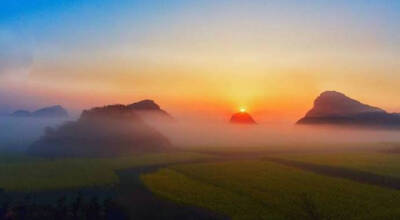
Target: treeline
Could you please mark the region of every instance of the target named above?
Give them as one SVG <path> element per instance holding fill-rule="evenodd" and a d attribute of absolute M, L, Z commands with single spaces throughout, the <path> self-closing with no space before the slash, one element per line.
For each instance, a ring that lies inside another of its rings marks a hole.
<path fill-rule="evenodd" d="M 111 198 L 101 200 L 96 197 L 85 198 L 80 192 L 74 199 L 68 200 L 66 196 L 62 196 L 53 204 L 37 204 L 33 196 L 28 195 L 23 199 L 15 202 L 3 193 L 0 193 L 0 201 L 2 201 L 0 209 L 0 220 L 45 220 L 49 219 L 64 220 L 73 220 L 77 219 L 90 220 L 110 220 L 129 219 L 122 210 L 122 208 L 115 203 Z"/>

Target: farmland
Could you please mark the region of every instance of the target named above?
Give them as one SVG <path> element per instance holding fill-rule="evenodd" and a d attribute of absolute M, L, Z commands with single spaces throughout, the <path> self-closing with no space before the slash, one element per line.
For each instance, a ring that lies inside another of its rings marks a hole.
<path fill-rule="evenodd" d="M 398 206 L 400 202 L 400 191 L 361 183 L 341 178 L 336 178 L 322 175 L 258 159 L 254 160 L 182 165 L 165 168 L 151 174 L 144 175 L 142 179 L 154 193 L 180 203 L 195 205 L 228 215 L 234 219 L 397 219 L 400 215 L 400 210 Z"/>
<path fill-rule="evenodd" d="M 63 159 L 40 159 L 26 156 L 22 154 L 14 154 L 8 153 L 3 155 L 0 164 L 0 188 L 9 191 L 22 191 L 29 192 L 33 191 L 54 190 L 87 187 L 105 187 L 112 186 L 118 183 L 119 179 L 115 172 L 117 170 L 141 166 L 146 166 L 207 159 L 212 157 L 205 155 L 192 153 L 148 154 L 125 157 L 117 158 L 85 158 Z"/>
<path fill-rule="evenodd" d="M 111 196 L 124 207 L 131 216 L 148 216 L 148 214 L 160 214 L 171 217 L 196 215 L 201 219 L 206 219 L 212 216 L 216 219 L 224 219 L 225 216 L 234 219 L 398 219 L 400 215 L 400 191 L 381 183 L 369 184 L 350 177 L 342 177 L 314 171 L 303 167 L 279 162 L 280 160 L 308 164 L 314 166 L 322 166 L 338 170 L 342 169 L 393 178 L 399 178 L 400 155 L 373 151 L 303 152 L 290 153 L 270 152 L 261 148 L 247 149 L 228 149 L 214 148 L 206 152 L 199 153 L 181 151 L 177 152 L 134 155 L 125 157 L 103 158 L 48 159 L 32 157 L 17 153 L 2 153 L 0 165 L 0 188 L 8 192 L 19 192 L 24 193 L 39 192 L 46 196 L 58 191 L 62 194 L 67 194 L 72 200 L 80 189 L 93 189 L 96 196 L 100 198 Z M 156 206 L 164 211 L 158 213 L 150 212 Z M 90 199 L 90 193 L 84 194 Z"/>
<path fill-rule="evenodd" d="M 273 155 L 273 157 L 281 158 L 283 159 L 308 163 L 319 165 L 325 165 L 335 167 L 347 168 L 350 169 L 363 171 L 387 176 L 396 177 L 400 177 L 400 154 L 389 153 L 379 152 L 361 152 L 349 152 L 327 153 L 311 153 L 289 154 L 281 154 Z"/>

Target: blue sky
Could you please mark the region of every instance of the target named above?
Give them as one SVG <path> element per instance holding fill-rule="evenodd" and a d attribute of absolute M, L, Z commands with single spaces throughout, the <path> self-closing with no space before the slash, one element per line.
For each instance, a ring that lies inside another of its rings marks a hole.
<path fill-rule="evenodd" d="M 154 97 L 172 105 L 191 99 L 199 101 L 203 99 L 211 100 L 215 103 L 225 103 L 225 107 L 260 102 L 264 99 L 272 100 L 270 106 L 263 104 L 262 109 L 271 108 L 279 102 L 280 108 L 292 108 L 301 113 L 317 93 L 326 89 L 335 89 L 392 110 L 400 110 L 400 104 L 391 102 L 400 92 L 396 85 L 400 79 L 400 1 L 359 0 L 349 1 L 313 1 L 309 0 L 251 1 L 119 1 L 106 0 L 102 1 L 2 0 L 0 7 L 0 109 L 33 108 L 61 101 L 66 105 L 78 108 L 109 102 L 127 102 L 131 99 Z M 298 107 L 277 100 L 287 100 L 296 94 L 303 94 L 299 99 Z M 204 91 L 186 86 L 195 81 L 209 93 L 204 96 Z M 91 98 L 89 94 L 104 98 L 89 102 L 84 101 Z M 281 86 L 273 82 L 284 82 Z M 267 93 L 263 87 L 271 88 Z M 183 98 L 182 93 L 189 94 Z"/>
<path fill-rule="evenodd" d="M 38 0 L 3 0 L 0 9 L 0 24 L 1 28 L 34 36 L 37 41 L 46 40 L 51 37 L 63 37 L 56 34 L 66 33 L 63 29 L 75 32 L 83 32 L 88 29 L 97 33 L 108 32 L 115 25 L 125 25 L 131 23 L 149 25 L 159 22 L 167 21 L 177 13 L 184 13 L 185 10 L 200 14 L 206 22 L 209 15 L 218 14 L 224 19 L 224 14 L 233 13 L 252 13 L 253 10 L 257 13 L 274 14 L 275 18 L 298 19 L 304 19 L 308 22 L 312 21 L 317 23 L 332 20 L 353 19 L 364 25 L 368 25 L 368 23 L 381 20 L 387 28 L 398 28 L 400 23 L 400 1 L 394 1 L 367 0 L 341 1 L 266 1 L 230 1 L 114 1 L 110 0 L 100 1 L 93 0 L 81 1 L 76 0 L 66 1 Z M 180 19 L 190 19 L 190 15 L 186 15 Z"/>

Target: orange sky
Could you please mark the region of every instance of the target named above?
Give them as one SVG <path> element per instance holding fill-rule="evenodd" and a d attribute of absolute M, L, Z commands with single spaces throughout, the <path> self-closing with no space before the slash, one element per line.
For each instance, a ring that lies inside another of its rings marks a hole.
<path fill-rule="evenodd" d="M 396 15 L 391 8 L 381 5 L 333 3 L 297 6 L 276 2 L 269 4 L 259 3 L 247 4 L 242 2 L 224 3 L 191 4 L 159 8 L 155 12 L 151 6 L 136 5 L 132 10 L 144 13 L 135 15 L 121 9 L 97 16 L 97 9 L 84 6 L 71 9 L 63 8 L 56 12 L 45 14 L 46 20 L 32 15 L 26 17 L 25 23 L 33 33 L 15 30 L 17 26 L 11 23 L 7 26 L 0 24 L 0 33 L 9 37 L 0 38 L 0 44 L 17 45 L 12 51 L 16 58 L 27 53 L 31 58 L 26 65 L 0 67 L 0 96 L 10 108 L 35 108 L 44 105 L 61 104 L 70 109 L 78 110 L 98 105 L 118 103 L 129 103 L 146 98 L 153 99 L 167 110 L 178 115 L 188 113 L 221 116 L 229 115 L 243 107 L 262 120 L 294 120 L 303 115 L 312 105 L 313 100 L 323 90 L 337 90 L 361 101 L 393 111 L 400 111 L 399 88 L 400 76 L 400 42 L 397 23 L 392 22 Z"/>

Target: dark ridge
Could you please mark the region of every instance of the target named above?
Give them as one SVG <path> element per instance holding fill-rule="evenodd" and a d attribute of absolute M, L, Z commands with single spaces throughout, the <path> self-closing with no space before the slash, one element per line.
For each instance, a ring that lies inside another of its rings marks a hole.
<path fill-rule="evenodd" d="M 379 108 L 370 106 L 348 97 L 341 93 L 333 91 L 328 91 L 321 94 L 314 102 L 313 108 L 302 118 L 295 124 L 310 125 L 335 125 L 361 127 L 391 129 L 396 129 L 400 128 L 400 114 L 394 113 L 389 113 Z"/>
<path fill-rule="evenodd" d="M 160 113 L 166 115 L 170 116 L 169 115 L 166 111 L 162 110 L 159 105 L 154 102 L 155 101 L 147 99 L 131 104 L 127 105 L 128 108 L 132 110 L 139 111 L 152 111 Z"/>
<path fill-rule="evenodd" d="M 400 115 L 393 113 L 370 112 L 368 113 L 363 113 L 345 116 L 338 116 L 316 117 L 306 117 L 301 119 L 296 123 L 301 124 L 305 124 L 326 125 L 341 125 L 357 127 L 381 128 L 390 129 L 400 129 Z"/>
<path fill-rule="evenodd" d="M 157 104 L 152 100 L 146 99 L 126 106 L 129 108 L 135 110 L 161 110 L 160 106 Z"/>
<path fill-rule="evenodd" d="M 51 106 L 39 109 L 33 112 L 31 112 L 24 110 L 18 110 L 11 114 L 11 116 L 18 117 L 39 117 L 58 118 L 66 118 L 68 117 L 68 113 L 63 107 L 59 105 L 54 105 L 56 106 Z"/>
<path fill-rule="evenodd" d="M 11 116 L 16 117 L 28 117 L 32 116 L 31 112 L 24 110 L 18 110 L 14 112 L 11 114 Z"/>
<path fill-rule="evenodd" d="M 327 91 L 322 93 L 321 93 L 319 97 L 314 101 L 314 106 L 306 115 L 306 117 L 315 117 L 338 116 L 345 116 L 354 114 L 375 112 L 384 113 L 385 111 L 379 108 L 367 105 L 360 102 L 351 98 L 350 98 L 343 94 L 335 91 Z"/>
<path fill-rule="evenodd" d="M 125 106 L 120 104 L 115 104 L 117 105 L 109 105 L 101 107 L 95 107 L 89 110 L 84 110 L 81 115 L 79 119 L 79 121 L 83 121 L 98 120 L 106 119 L 113 120 L 111 119 L 119 120 L 123 120 L 125 119 L 130 121 L 134 121 L 142 123 L 142 121 L 135 113 Z"/>
<path fill-rule="evenodd" d="M 105 156 L 115 156 L 128 153 L 157 152 L 166 151 L 170 146 L 170 141 L 157 131 L 146 124 L 143 121 L 134 111 L 123 105 L 109 105 L 111 106 L 98 107 L 83 111 L 80 118 L 76 121 L 66 123 L 55 129 L 51 128 L 46 129 L 45 135 L 31 145 L 27 152 L 32 155 L 46 157 L 82 157 Z"/>
<path fill-rule="evenodd" d="M 55 105 L 55 106 L 46 107 L 35 111 L 32 114 L 32 116 L 37 117 L 68 117 L 68 113 L 67 112 L 63 107 L 59 105 Z"/>

